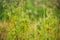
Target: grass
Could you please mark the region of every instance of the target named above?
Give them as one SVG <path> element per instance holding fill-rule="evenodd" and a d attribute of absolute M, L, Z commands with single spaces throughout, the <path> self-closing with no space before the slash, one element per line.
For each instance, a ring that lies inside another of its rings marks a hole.
<path fill-rule="evenodd" d="M 43 1 L 41 0 L 42 1 L 37 0 L 33 1 L 35 0 L 25 0 L 27 1 L 23 0 L 17 0 L 13 1 L 15 0 L 11 1 L 13 0 L 7 1 L 9 0 L 4 0 L 0 2 L 1 3 L 0 6 L 0 11 L 1 9 L 0 14 L 0 40 L 60 40 L 60 35 L 59 31 L 60 29 L 59 28 L 60 24 L 59 23 L 59 19 L 57 15 L 58 15 L 56 11 L 55 5 L 54 5 L 50 7 L 49 6 L 48 4 L 46 4 L 45 5 L 45 1 L 47 3 L 48 2 L 48 0 L 44 1 L 44 0 Z"/>

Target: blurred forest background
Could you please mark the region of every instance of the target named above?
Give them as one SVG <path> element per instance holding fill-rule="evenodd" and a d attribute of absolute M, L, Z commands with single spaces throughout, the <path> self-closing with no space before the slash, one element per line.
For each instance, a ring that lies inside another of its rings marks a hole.
<path fill-rule="evenodd" d="M 0 40 L 60 40 L 60 0 L 0 0 Z"/>

